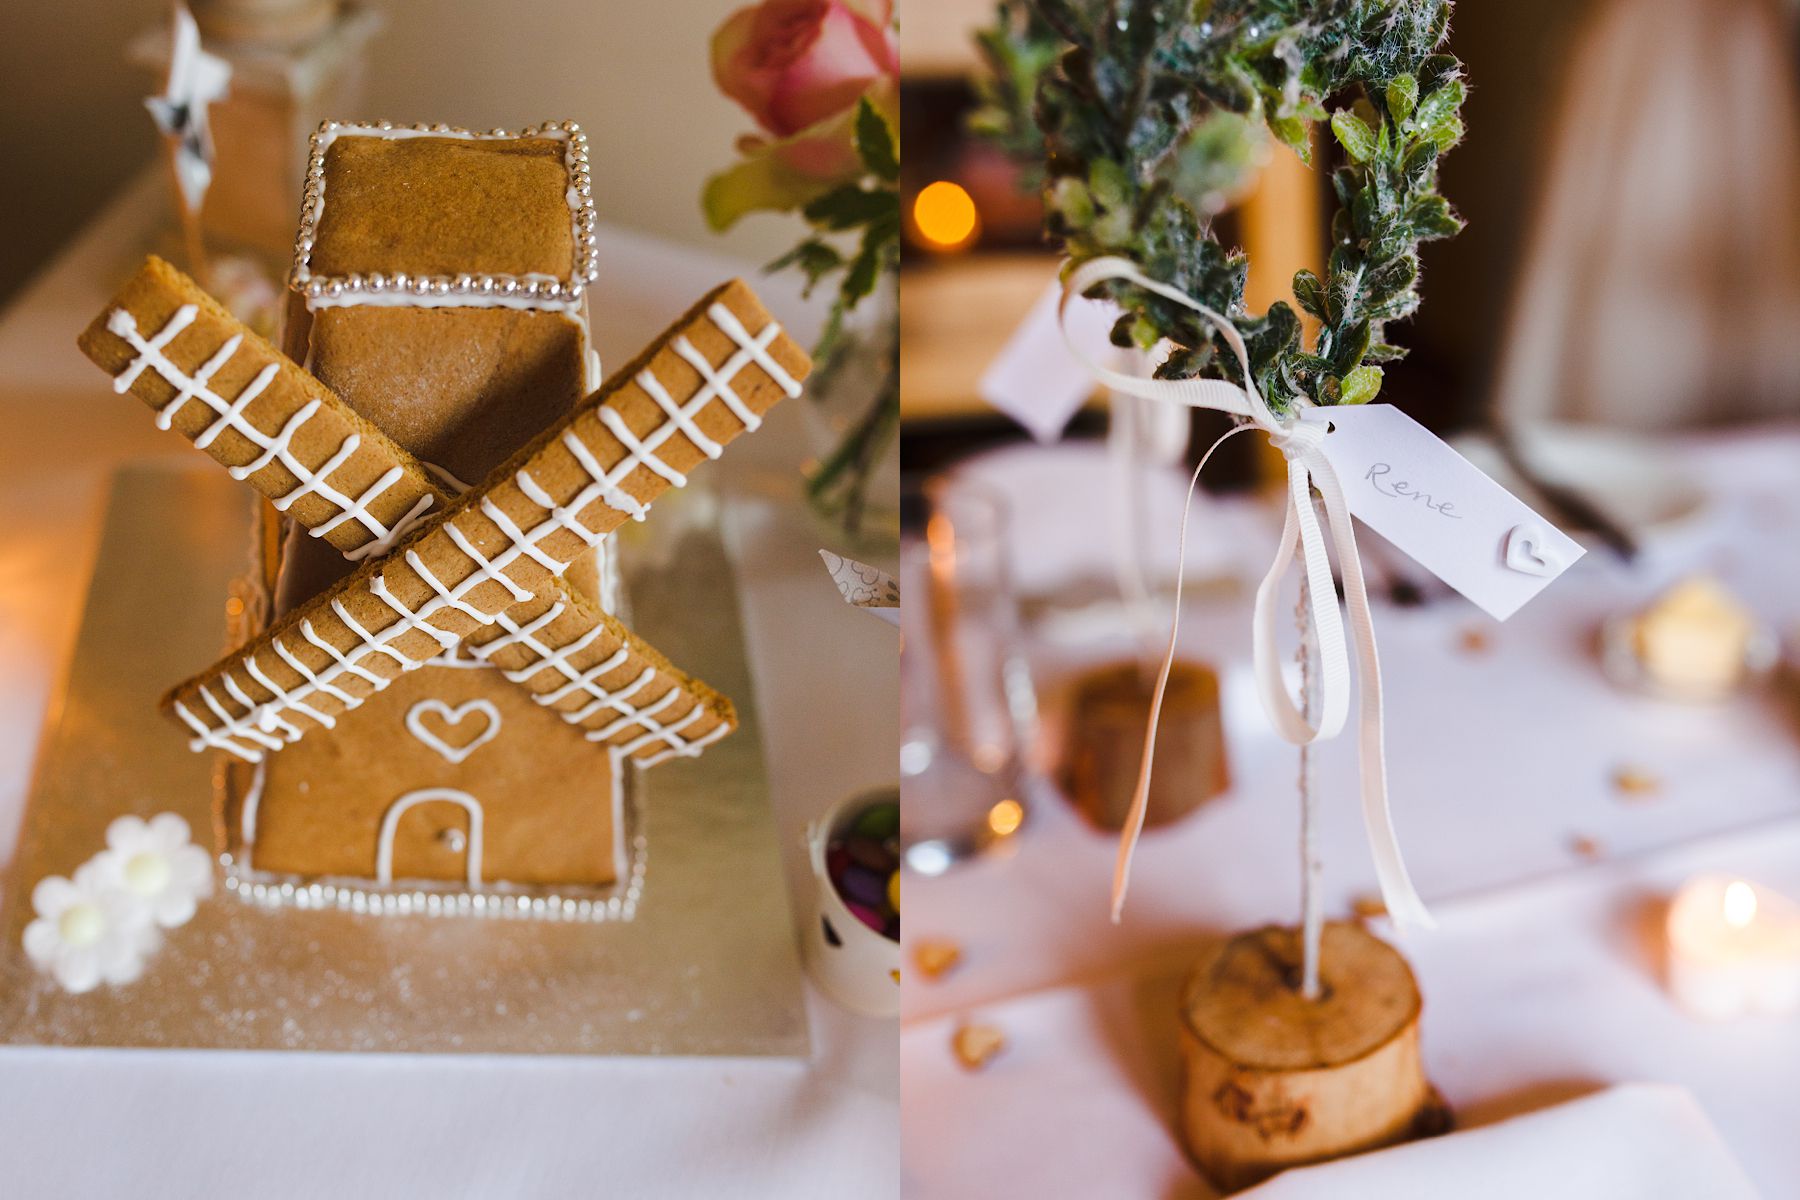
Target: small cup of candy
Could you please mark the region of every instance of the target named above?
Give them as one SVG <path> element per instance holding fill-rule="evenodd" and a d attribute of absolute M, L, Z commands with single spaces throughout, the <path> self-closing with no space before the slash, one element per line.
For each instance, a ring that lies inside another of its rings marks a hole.
<path fill-rule="evenodd" d="M 832 1000 L 853 1011 L 873 1016 L 893 1016 L 899 1009 L 899 879 L 899 791 L 891 786 L 848 797 L 808 828 L 808 846 L 817 886 L 817 909 L 803 934 L 804 958 L 815 982 Z"/>

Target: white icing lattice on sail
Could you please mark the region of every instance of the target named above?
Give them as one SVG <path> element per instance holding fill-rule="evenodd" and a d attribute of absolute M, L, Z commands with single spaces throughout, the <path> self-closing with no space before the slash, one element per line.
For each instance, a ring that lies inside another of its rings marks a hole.
<path fill-rule="evenodd" d="M 428 618 L 447 604 L 442 592 L 417 610 L 408 608 L 378 575 L 371 580 L 370 591 L 398 616 L 396 622 L 373 634 L 354 619 L 342 602 L 334 599 L 331 609 L 360 642 L 351 650 L 342 652 L 319 636 L 309 620 L 301 623 L 301 633 L 310 644 L 324 648 L 332 662 L 317 671 L 305 666 L 278 635 L 269 644 L 275 655 L 302 677 L 301 684 L 284 689 L 258 664 L 255 651 L 243 659 L 245 672 L 271 694 L 271 699 L 255 703 L 227 671 L 222 677 L 222 687 L 247 710 L 235 716 L 222 707 L 203 684 L 197 691 L 203 702 L 221 721 L 219 726 L 209 726 L 179 700 L 173 706 L 177 716 L 197 734 L 190 742 L 190 749 L 219 748 L 254 763 L 262 760 L 262 750 L 275 750 L 299 740 L 305 731 L 282 717 L 285 710 L 295 710 L 327 728 L 335 727 L 336 718 L 309 703 L 320 693 L 331 696 L 345 713 L 359 707 L 366 698 L 336 686 L 336 681 L 348 673 L 371 683 L 372 693 L 383 690 L 393 679 L 361 666 L 364 659 L 383 654 L 398 663 L 398 674 L 416 669 L 433 660 L 410 658 L 391 644 L 413 631 L 430 633 L 443 653 L 452 651 L 461 639 L 429 623 Z M 450 594 L 467 594 L 461 585 Z M 417 557 L 409 551 L 409 565 Z M 421 572 L 435 584 L 435 577 Z"/>
<path fill-rule="evenodd" d="M 628 451 L 611 469 L 601 467 L 587 447 L 571 433 L 564 434 L 563 443 L 592 480 L 567 505 L 557 506 L 549 495 L 525 470 L 518 473 L 515 481 L 532 501 L 551 511 L 544 524 L 524 535 L 527 542 L 534 543 L 556 528 L 569 528 L 593 546 L 600 538 L 580 522 L 577 515 L 597 499 L 641 522 L 647 509 L 619 485 L 640 466 L 645 466 L 675 487 L 685 486 L 685 476 L 658 456 L 656 451 L 678 431 L 709 458 L 717 459 L 723 448 L 699 429 L 693 418 L 715 399 L 722 401 L 749 433 L 759 427 L 762 419 L 740 399 L 730 385 L 743 368 L 754 362 L 791 398 L 800 395 L 801 385 L 767 351 L 781 330 L 773 320 L 753 336 L 726 306 L 716 302 L 708 308 L 708 319 L 738 347 L 723 363 L 714 369 L 683 335 L 671 342 L 676 353 L 691 365 L 702 378 L 702 386 L 685 404 L 676 402 L 660 379 L 647 367 L 634 378 L 638 385 L 658 405 L 666 420 L 641 437 L 633 432 L 615 409 L 601 408 L 598 418 Z"/>
<path fill-rule="evenodd" d="M 565 608 L 561 602 L 524 628 L 501 612 L 492 615 L 467 599 L 476 587 L 499 583 L 516 603 L 532 596 L 504 573 L 521 557 L 528 557 L 560 576 L 567 567 L 538 544 L 566 528 L 592 548 L 606 536 L 582 524 L 578 514 L 597 499 L 640 520 L 646 507 L 617 485 L 641 464 L 678 487 L 686 480 L 654 452 L 678 431 L 711 458 L 723 449 L 698 429 L 693 417 L 717 398 L 751 431 L 761 422 L 731 389 L 731 381 L 753 361 L 792 397 L 801 387 L 766 351 L 780 330 L 773 320 L 753 336 L 723 304 L 713 304 L 707 315 L 738 347 L 719 368 L 700 369 L 705 360 L 682 336 L 675 348 L 701 375 L 703 386 L 683 405 L 646 369 L 636 380 L 666 416 L 664 421 L 643 435 L 634 434 L 612 408 L 599 409 L 600 418 L 628 451 L 608 470 L 571 430 L 560 439 L 590 480 L 563 506 L 524 469 L 513 477 L 528 499 L 547 510 L 546 518 L 526 531 L 487 497 L 477 507 L 505 536 L 506 547 L 490 559 L 453 522 L 443 525 L 448 537 L 475 569 L 453 586 L 444 583 L 413 549 L 406 552 L 404 561 L 434 593 L 416 609 L 406 606 L 378 573 L 369 582 L 369 592 L 396 614 L 396 622 L 373 633 L 354 619 L 340 601 L 331 602 L 333 611 L 359 641 L 349 652 L 325 646 L 330 662 L 317 670 L 306 668 L 278 638 L 271 640 L 274 652 L 303 678 L 294 688 L 282 688 L 257 667 L 254 653 L 246 657 L 245 668 L 273 697 L 234 717 L 202 686 L 198 694 L 223 724 L 211 727 L 179 701 L 173 707 L 195 733 L 191 748 L 218 747 L 255 763 L 265 750 L 298 740 L 305 731 L 282 719 L 283 710 L 299 711 L 329 729 L 336 720 L 309 703 L 322 692 L 350 712 L 365 699 L 335 685 L 344 674 L 369 678 L 361 660 L 379 654 L 390 656 L 404 673 L 430 661 L 410 658 L 392 644 L 414 630 L 432 635 L 442 653 L 453 650 L 463 638 L 430 622 L 447 607 L 483 623 L 499 623 L 507 635 L 475 650 L 483 659 L 504 645 L 521 644 L 539 654 L 542 661 L 521 672 L 505 672 L 517 683 L 548 667 L 563 675 L 571 687 L 551 693 L 561 699 L 578 687 L 592 702 L 564 718 L 576 724 L 610 708 L 621 715 L 586 737 L 601 742 L 635 726 L 644 732 L 623 746 L 628 756 L 660 740 L 668 749 L 642 761 L 646 767 L 676 755 L 691 756 L 730 731 L 724 721 L 695 739 L 682 734 L 708 711 L 697 699 L 689 712 L 665 725 L 657 716 L 684 693 L 677 684 L 648 706 L 635 706 L 630 700 L 657 676 L 649 667 L 626 688 L 609 693 L 595 682 L 606 670 L 577 671 L 567 660 L 602 631 L 601 625 L 560 651 L 537 640 L 534 635 Z M 131 338 L 145 363 L 174 370 L 159 349 L 174 333 L 144 342 L 130 320 Z M 195 380 L 170 383 L 203 399 L 228 422 L 230 406 Z M 314 645 L 321 641 L 308 625 L 302 632 Z M 312 486 L 328 499 L 333 495 L 322 482 Z M 143 369 L 135 362 L 121 379 Z"/>
<path fill-rule="evenodd" d="M 608 710 L 619 715 L 604 727 L 584 731 L 588 741 L 603 742 L 634 726 L 642 731 L 639 737 L 618 747 L 628 756 L 658 740 L 666 743 L 669 749 L 643 762 L 646 767 L 676 755 L 691 756 L 730 731 L 724 721 L 696 739 L 681 737 L 683 729 L 706 715 L 707 709 L 696 697 L 690 711 L 667 725 L 658 718 L 663 711 L 679 702 L 684 693 L 678 685 L 672 685 L 660 697 L 640 707 L 632 700 L 660 676 L 648 664 L 623 687 L 609 690 L 598 681 L 625 665 L 632 652 L 622 644 L 613 654 L 582 670 L 570 661 L 594 643 L 607 629 L 600 623 L 562 647 L 553 647 L 537 637 L 567 609 L 560 601 L 523 626 L 503 612 L 495 621 L 507 632 L 501 637 L 475 648 L 475 653 L 488 660 L 499 650 L 519 645 L 538 656 L 524 667 L 501 672 L 508 680 L 524 684 L 547 669 L 555 672 L 563 682 L 549 692 L 532 694 L 533 701 L 549 708 L 576 694 L 589 701 L 577 709 L 557 712 L 567 722 L 577 726 Z"/>
<path fill-rule="evenodd" d="M 294 455 L 291 443 L 300 430 L 323 406 L 313 398 L 294 413 L 273 437 L 243 419 L 247 408 L 279 374 L 277 363 L 266 364 L 230 402 L 211 389 L 210 380 L 240 349 L 244 337 L 235 333 L 191 376 L 163 353 L 171 341 L 194 322 L 199 307 L 188 303 L 180 307 L 153 337 L 143 338 L 133 314 L 122 308 L 110 312 L 106 328 L 127 342 L 138 354 L 114 380 L 115 392 L 127 392 L 147 368 L 175 390 L 175 397 L 158 411 L 155 424 L 167 431 L 181 408 L 193 399 L 204 403 L 217 417 L 194 438 L 195 447 L 206 450 L 225 430 L 237 433 L 263 452 L 249 463 L 227 468 L 234 479 L 244 480 L 276 462 L 297 480 L 288 493 L 271 499 L 275 509 L 284 512 L 305 495 L 316 495 L 340 510 L 330 519 L 307 530 L 311 537 L 322 537 L 353 520 L 370 535 L 370 542 L 343 552 L 352 561 L 383 552 L 395 544 L 432 505 L 434 497 L 424 494 L 391 529 L 370 512 L 369 506 L 405 476 L 401 467 L 391 468 L 352 499 L 330 484 L 328 478 L 348 461 L 362 443 L 359 433 L 349 433 L 326 462 L 315 470 Z"/>

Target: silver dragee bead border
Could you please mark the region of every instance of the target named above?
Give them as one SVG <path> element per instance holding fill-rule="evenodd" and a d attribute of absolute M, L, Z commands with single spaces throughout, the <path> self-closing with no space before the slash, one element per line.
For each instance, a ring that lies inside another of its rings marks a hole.
<path fill-rule="evenodd" d="M 643 896 L 648 864 L 648 844 L 640 769 L 614 755 L 613 770 L 630 773 L 616 776 L 622 795 L 619 816 L 626 823 L 626 870 L 618 882 L 600 887 L 538 887 L 496 882 L 472 889 L 462 882 L 423 883 L 412 879 L 388 885 L 345 877 L 313 879 L 258 870 L 251 865 L 254 847 L 244 846 L 242 858 L 227 851 L 217 854 L 225 889 L 243 902 L 267 909 L 333 910 L 380 916 L 464 917 L 582 923 L 629 922 L 635 919 Z M 215 776 L 215 787 L 229 789 L 236 786 L 228 769 Z"/>
<path fill-rule="evenodd" d="M 566 311 L 579 307 L 588 284 L 597 276 L 597 238 L 587 138 L 576 121 L 544 123 L 514 131 L 496 128 L 484 133 L 440 123 L 354 123 L 327 120 L 311 136 L 301 218 L 290 277 L 291 284 L 308 302 L 338 305 L 367 301 L 405 304 L 404 296 L 417 297 L 421 302 L 441 304 L 456 297 L 504 303 L 514 307 Z M 574 254 L 568 276 L 496 274 L 412 275 L 405 272 L 319 276 L 312 271 L 311 258 L 324 205 L 324 169 L 326 150 L 340 135 L 390 135 L 396 130 L 419 136 L 437 135 L 475 140 L 551 139 L 565 142 L 564 159 L 570 182 L 566 197 L 570 207 Z"/>

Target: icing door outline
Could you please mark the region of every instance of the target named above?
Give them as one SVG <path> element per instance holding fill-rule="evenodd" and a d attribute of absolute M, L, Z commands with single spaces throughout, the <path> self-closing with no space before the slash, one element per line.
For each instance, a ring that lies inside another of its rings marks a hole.
<path fill-rule="evenodd" d="M 466 850 L 466 882 L 472 888 L 481 884 L 481 862 L 483 838 L 483 813 L 479 802 L 467 792 L 448 788 L 426 788 L 404 794 L 389 807 L 383 818 L 378 844 L 376 875 L 378 883 L 387 884 L 392 883 L 392 861 L 395 835 L 400 817 L 411 808 L 422 803 L 437 801 L 456 803 L 469 815 L 469 832 Z"/>

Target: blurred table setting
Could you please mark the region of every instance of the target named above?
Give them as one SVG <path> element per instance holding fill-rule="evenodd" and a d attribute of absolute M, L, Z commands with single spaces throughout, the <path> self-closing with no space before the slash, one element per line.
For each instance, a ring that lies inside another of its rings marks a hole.
<path fill-rule="evenodd" d="M 1607 675 L 1600 632 L 1696 574 L 1713 579 L 1789 645 L 1800 628 L 1800 503 L 1788 489 L 1800 428 L 1772 427 L 1644 439 L 1552 427 L 1525 439 L 1542 471 L 1583 471 L 1638 545 L 1632 561 L 1592 549 L 1548 597 L 1498 625 L 1364 529 L 1387 685 L 1394 816 L 1413 876 L 1440 928 L 1396 934 L 1382 916 L 1356 809 L 1354 747 L 1332 742 L 1317 757 L 1329 915 L 1365 919 L 1399 945 L 1421 976 L 1425 1070 L 1465 1127 L 1625 1083 L 1653 1081 L 1685 1088 L 1747 1174 L 1773 1193 L 1800 1174 L 1800 1157 L 1773 1117 L 1800 1040 L 1794 1020 L 1752 1015 L 1719 1023 L 1688 1015 L 1668 990 L 1662 914 L 1685 879 L 1711 871 L 1800 896 L 1800 738 L 1788 676 L 1762 677 L 1714 704 L 1680 703 Z M 1106 448 L 1080 440 L 1050 447 L 1014 446 L 965 459 L 930 484 L 946 527 L 924 522 L 914 542 L 940 567 L 959 498 L 977 497 L 1001 516 L 1010 604 L 1000 605 L 980 579 L 982 642 L 1011 646 L 1013 674 L 972 669 L 934 643 L 922 615 L 903 670 L 963 688 L 961 728 L 983 731 L 966 713 L 984 704 L 1018 746 L 961 775 L 941 765 L 943 711 L 908 711 L 901 754 L 909 814 L 921 794 L 941 827 L 910 839 L 903 1055 L 908 1182 L 923 1196 L 979 1195 L 1003 1180 L 1018 1194 L 1119 1188 L 1122 1194 L 1207 1195 L 1170 1133 L 1179 1057 L 1166 1013 L 1200 944 L 1237 929 L 1291 921 L 1300 868 L 1293 803 L 1295 752 L 1268 727 L 1250 673 L 1246 612 L 1280 513 L 1254 496 L 1200 496 L 1191 519 L 1179 658 L 1216 670 L 1229 786 L 1212 798 L 1190 773 L 1188 810 L 1144 833 L 1122 924 L 1109 922 L 1107 891 L 1118 839 L 1071 801 L 1068 767 L 1071 681 L 1095 665 L 1144 661 L 1146 646 L 1119 580 Z M 1166 637 L 1184 471 L 1155 471 L 1141 508 L 1153 629 Z M 1005 1046 L 974 1073 L 954 1052 L 960 1030 L 993 1029 Z M 961 812 L 969 855 L 947 854 L 942 822 Z M 932 607 L 960 610 L 947 572 Z M 1141 723 L 1125 752 L 1135 769 Z"/>

